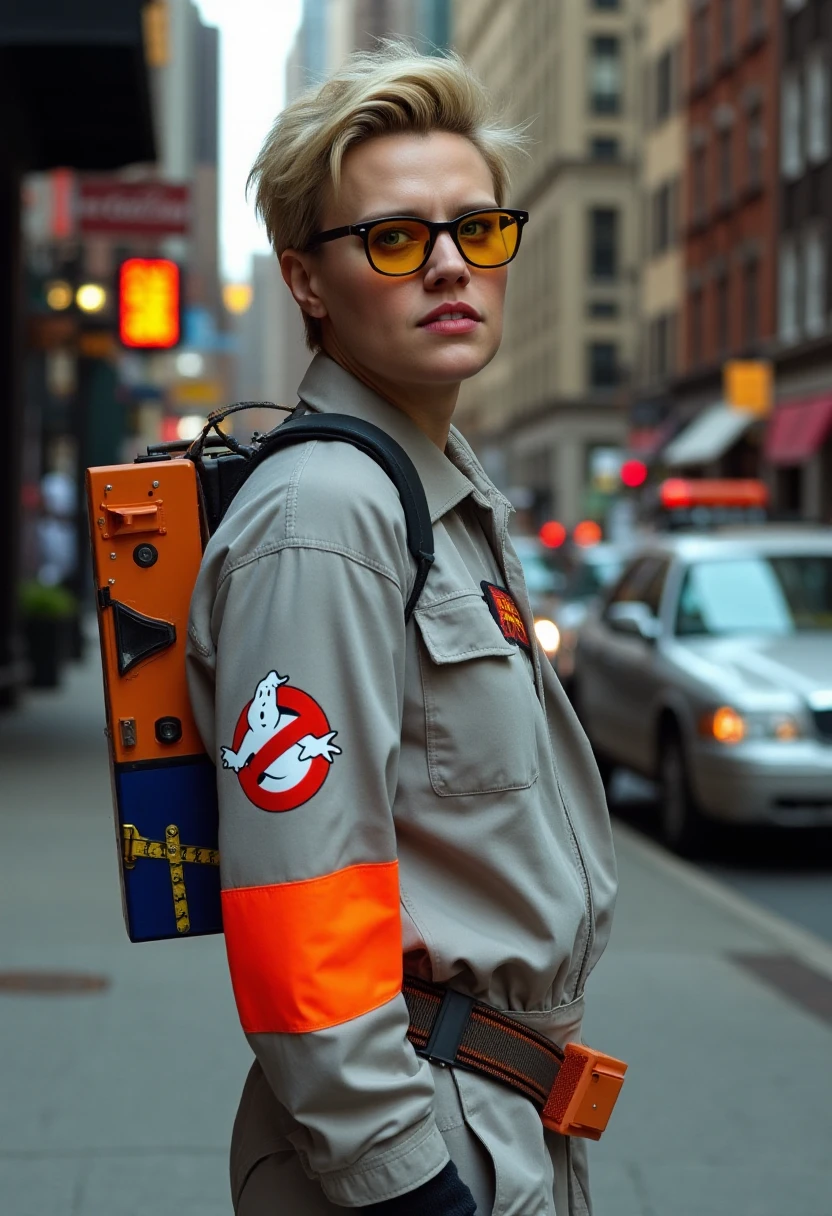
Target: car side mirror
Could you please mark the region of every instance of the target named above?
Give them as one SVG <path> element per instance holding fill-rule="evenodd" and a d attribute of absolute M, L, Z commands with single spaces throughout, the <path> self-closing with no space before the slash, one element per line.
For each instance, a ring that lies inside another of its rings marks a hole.
<path fill-rule="evenodd" d="M 622 634 L 639 637 L 648 642 L 655 642 L 661 633 L 661 624 L 648 605 L 642 602 L 633 601 L 612 603 L 606 611 L 606 621 L 611 629 Z"/>

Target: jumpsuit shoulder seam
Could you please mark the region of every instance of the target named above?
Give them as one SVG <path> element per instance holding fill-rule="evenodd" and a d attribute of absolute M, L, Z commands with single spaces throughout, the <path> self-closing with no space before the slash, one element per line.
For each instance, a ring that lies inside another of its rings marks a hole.
<path fill-rule="evenodd" d="M 332 553 L 365 568 L 391 581 L 403 595 L 401 582 L 393 569 L 357 550 L 329 541 L 325 541 L 318 538 L 292 536 L 279 541 L 260 546 L 230 563 L 222 570 L 217 583 L 217 592 L 232 574 L 265 558 L 277 555 L 287 549 L 305 549 Z"/>

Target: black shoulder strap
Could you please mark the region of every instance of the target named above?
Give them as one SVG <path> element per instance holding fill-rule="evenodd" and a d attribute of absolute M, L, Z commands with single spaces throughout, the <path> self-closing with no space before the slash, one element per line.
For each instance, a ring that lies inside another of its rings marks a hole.
<path fill-rule="evenodd" d="M 309 414 L 289 419 L 277 428 L 263 443 L 243 467 L 237 490 L 261 463 L 275 452 L 287 446 L 312 440 L 334 440 L 348 443 L 367 454 L 382 468 L 392 481 L 401 499 L 405 517 L 408 548 L 416 563 L 416 577 L 405 610 L 405 620 L 409 621 L 424 586 L 434 558 L 432 523 L 425 493 L 415 466 L 403 448 L 383 430 L 375 425 L 349 415 L 329 414 Z"/>

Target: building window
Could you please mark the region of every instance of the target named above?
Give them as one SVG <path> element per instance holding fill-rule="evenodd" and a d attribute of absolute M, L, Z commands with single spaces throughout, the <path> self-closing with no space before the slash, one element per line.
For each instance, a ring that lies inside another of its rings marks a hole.
<path fill-rule="evenodd" d="M 620 156 L 620 142 L 617 138 L 611 137 L 593 137 L 590 142 L 590 156 L 592 160 L 609 162 L 618 160 Z"/>
<path fill-rule="evenodd" d="M 704 144 L 694 148 L 692 162 L 692 215 L 695 222 L 700 223 L 706 218 L 708 202 L 707 177 L 707 150 Z"/>
<path fill-rule="evenodd" d="M 727 272 L 723 271 L 718 275 L 715 284 L 715 348 L 720 356 L 726 355 L 730 345 L 729 278 Z"/>
<path fill-rule="evenodd" d="M 689 336 L 690 362 L 693 367 L 699 366 L 703 360 L 703 292 L 700 286 L 692 290 L 689 297 Z"/>
<path fill-rule="evenodd" d="M 590 45 L 589 83 L 590 89 L 590 104 L 593 114 L 618 114 L 621 107 L 622 71 L 620 41 L 617 37 L 604 35 L 592 37 Z"/>
<path fill-rule="evenodd" d="M 735 46 L 735 23 L 734 0 L 722 0 L 721 9 L 721 23 L 722 63 L 729 63 L 733 57 Z"/>
<path fill-rule="evenodd" d="M 673 210 L 674 192 L 671 183 L 665 183 L 654 192 L 652 199 L 652 213 L 651 220 L 652 234 L 651 251 L 653 255 L 660 255 L 670 248 L 674 241 L 674 223 Z"/>
<path fill-rule="evenodd" d="M 804 270 L 805 300 L 804 307 L 805 329 L 807 336 L 814 337 L 823 333 L 825 329 L 826 303 L 826 243 L 822 233 L 816 230 L 810 230 L 806 235 L 804 242 Z"/>
<path fill-rule="evenodd" d="M 732 127 L 726 126 L 718 134 L 718 183 L 719 203 L 724 206 L 729 205 L 732 200 L 733 191 L 732 158 L 733 136 Z"/>
<path fill-rule="evenodd" d="M 754 191 L 762 187 L 764 174 L 764 152 L 766 145 L 766 134 L 764 126 L 762 105 L 758 102 L 748 114 L 747 125 L 747 149 L 746 180 L 749 191 Z"/>
<path fill-rule="evenodd" d="M 618 273 L 618 211 L 612 208 L 595 208 L 590 211 L 590 232 L 589 273 L 593 280 L 614 280 Z"/>
<path fill-rule="evenodd" d="M 792 242 L 783 243 L 780 251 L 778 285 L 779 291 L 778 309 L 779 317 L 779 335 L 782 341 L 788 343 L 795 343 L 800 336 L 799 299 L 799 266 L 796 248 Z"/>
<path fill-rule="evenodd" d="M 830 153 L 830 100 L 829 65 L 826 59 L 818 54 L 809 59 L 806 68 L 806 149 L 808 160 L 814 164 L 826 160 Z"/>
<path fill-rule="evenodd" d="M 673 55 L 671 50 L 667 50 L 657 59 L 655 67 L 655 112 L 654 116 L 656 125 L 661 124 L 669 118 L 673 111 Z"/>
<path fill-rule="evenodd" d="M 620 0 L 592 0 L 592 6 L 595 10 L 604 11 L 616 11 L 620 9 Z"/>
<path fill-rule="evenodd" d="M 588 382 L 591 388 L 605 389 L 615 387 L 618 383 L 619 377 L 617 345 L 613 342 L 593 342 L 588 345 Z"/>
<path fill-rule="evenodd" d="M 804 166 L 802 139 L 802 120 L 803 102 L 800 78 L 795 73 L 783 77 L 781 90 L 781 170 L 786 179 L 794 179 L 802 174 Z"/>
<path fill-rule="evenodd" d="M 675 341 L 675 313 L 668 312 L 659 315 L 651 321 L 649 333 L 649 375 L 651 379 L 656 380 L 664 379 L 674 371 L 675 361 L 673 346 Z"/>
<path fill-rule="evenodd" d="M 743 271 L 743 302 L 744 342 L 746 346 L 751 346 L 757 342 L 760 330 L 759 323 L 759 260 L 755 256 L 746 262 Z"/>
<path fill-rule="evenodd" d="M 709 7 L 706 3 L 693 17 L 693 82 L 695 86 L 703 85 L 708 78 L 709 66 L 709 28 L 710 14 Z"/>
<path fill-rule="evenodd" d="M 765 29 L 765 16 L 766 0 L 750 0 L 749 21 L 749 33 L 753 37 L 763 33 Z"/>
<path fill-rule="evenodd" d="M 619 315 L 619 306 L 617 301 L 609 300 L 591 300 L 588 305 L 587 311 L 589 316 L 594 319 L 616 319 Z"/>

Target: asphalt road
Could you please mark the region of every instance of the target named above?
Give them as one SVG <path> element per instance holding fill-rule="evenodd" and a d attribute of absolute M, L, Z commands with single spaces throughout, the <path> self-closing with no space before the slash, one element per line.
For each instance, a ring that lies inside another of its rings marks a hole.
<path fill-rule="evenodd" d="M 699 863 L 701 868 L 750 899 L 832 943 L 832 831 L 776 831 L 765 829 L 731 829 L 720 832 L 713 857 Z M 653 784 L 623 770 L 616 773 L 611 792 L 612 811 L 626 822 L 651 836 L 655 835 L 654 823 L 657 792 Z"/>

